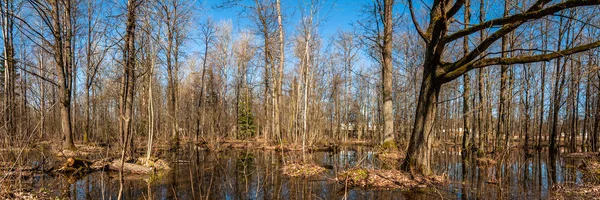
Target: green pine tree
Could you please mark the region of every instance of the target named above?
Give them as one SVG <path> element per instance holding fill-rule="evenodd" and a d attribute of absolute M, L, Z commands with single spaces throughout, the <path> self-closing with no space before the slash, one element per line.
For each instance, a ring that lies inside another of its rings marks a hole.
<path fill-rule="evenodd" d="M 238 118 L 237 122 L 238 130 L 238 139 L 244 139 L 255 136 L 256 130 L 251 104 L 249 100 L 249 95 L 244 92 L 245 93 L 241 94 L 241 98 L 239 102 L 238 103 L 238 114 L 237 112 Z"/>

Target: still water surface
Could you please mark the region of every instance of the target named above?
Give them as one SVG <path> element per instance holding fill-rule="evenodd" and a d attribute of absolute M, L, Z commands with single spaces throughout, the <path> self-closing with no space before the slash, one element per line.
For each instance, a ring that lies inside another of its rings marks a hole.
<path fill-rule="evenodd" d="M 347 188 L 335 181 L 335 172 L 358 166 L 366 168 L 381 169 L 397 168 L 401 164 L 394 161 L 384 162 L 378 159 L 369 147 L 346 147 L 337 152 L 318 152 L 310 154 L 309 159 L 315 163 L 329 169 L 326 173 L 309 179 L 285 177 L 280 170 L 283 164 L 281 152 L 269 151 L 254 151 L 232 150 L 216 153 L 212 153 L 187 147 L 177 152 L 165 153 L 173 169 L 168 173 L 153 177 L 126 176 L 124 198 L 129 199 L 343 199 L 345 195 L 349 199 L 538 199 L 548 199 L 553 183 L 580 184 L 586 181 L 581 171 L 577 167 L 579 160 L 559 157 L 552 161 L 544 151 L 535 153 L 529 158 L 524 158 L 523 152 L 515 150 L 505 162 L 498 162 L 494 167 L 478 166 L 473 158 L 463 159 L 456 147 L 437 148 L 434 152 L 433 170 L 438 174 L 447 174 L 448 184 L 408 190 L 397 190 L 354 188 Z M 73 199 L 115 199 L 119 188 L 117 173 L 96 172 L 82 178 L 76 179 L 71 177 L 43 175 L 35 177 L 30 187 L 37 191 L 42 188 L 57 196 Z M 285 153 L 285 162 L 298 161 L 303 157 L 296 153 Z"/>

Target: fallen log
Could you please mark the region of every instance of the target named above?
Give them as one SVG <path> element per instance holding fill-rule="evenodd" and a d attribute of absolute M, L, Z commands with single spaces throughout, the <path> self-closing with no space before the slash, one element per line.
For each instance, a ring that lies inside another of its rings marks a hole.
<path fill-rule="evenodd" d="M 127 173 L 140 174 L 152 174 L 154 170 L 150 167 L 148 167 L 141 165 L 124 162 L 123 165 L 123 171 Z M 109 169 L 117 171 L 121 171 L 121 160 L 115 160 L 109 164 Z"/>
<path fill-rule="evenodd" d="M 55 171 L 65 173 L 69 172 L 73 172 L 73 174 L 81 172 L 83 172 L 87 171 L 91 168 L 89 167 L 92 163 L 93 162 L 84 159 L 71 157 L 67 159 L 65 163 L 61 164 L 63 165 Z"/>
<path fill-rule="evenodd" d="M 97 160 L 92 163 L 89 167 L 90 167 L 90 169 L 98 171 L 105 170 L 107 170 L 110 164 L 112 159 L 110 158 L 106 158 L 98 160 Z"/>

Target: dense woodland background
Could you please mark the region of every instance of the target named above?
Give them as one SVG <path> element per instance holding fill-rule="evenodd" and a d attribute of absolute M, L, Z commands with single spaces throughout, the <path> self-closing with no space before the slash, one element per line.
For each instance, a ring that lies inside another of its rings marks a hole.
<path fill-rule="evenodd" d="M 600 68 L 598 64 L 600 29 L 599 0 L 534 1 L 530 0 L 489 1 L 485 0 L 438 0 L 422 2 L 382 0 L 363 1 L 359 21 L 348 21 L 352 29 L 341 29 L 331 37 L 321 37 L 322 26 L 327 26 L 328 13 L 335 12 L 335 3 L 318 0 L 292 1 L 281 0 L 223 1 L 211 5 L 213 9 L 238 9 L 240 17 L 253 23 L 239 28 L 230 21 L 215 21 L 203 14 L 205 8 L 199 2 L 178 0 L 143 1 L 53 0 L 2 0 L 0 5 L 2 17 L 2 72 L 0 137 L 3 148 L 23 147 L 45 140 L 61 142 L 64 148 L 76 148 L 73 144 L 90 142 L 118 147 L 132 155 L 136 149 L 152 149 L 153 145 L 176 145 L 181 142 L 208 142 L 226 139 L 254 140 L 272 145 L 295 144 L 304 146 L 338 144 L 357 140 L 367 140 L 392 148 L 407 149 L 406 169 L 429 174 L 428 161 L 433 142 L 462 143 L 464 149 L 476 152 L 496 152 L 518 144 L 526 149 L 550 146 L 551 151 L 563 145 L 572 150 L 598 150 L 600 126 Z"/>

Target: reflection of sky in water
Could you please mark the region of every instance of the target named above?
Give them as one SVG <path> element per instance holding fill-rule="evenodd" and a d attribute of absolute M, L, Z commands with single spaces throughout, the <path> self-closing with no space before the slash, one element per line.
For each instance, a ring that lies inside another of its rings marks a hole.
<path fill-rule="evenodd" d="M 316 164 L 330 168 L 329 172 L 311 179 L 299 179 L 284 177 L 281 171 L 281 152 L 257 151 L 246 152 L 238 151 L 229 151 L 217 153 L 191 152 L 181 152 L 175 157 L 169 156 L 169 159 L 186 160 L 191 162 L 173 166 L 174 170 L 151 184 L 149 189 L 146 181 L 138 177 L 126 177 L 125 194 L 126 199 L 146 199 L 150 190 L 154 199 L 172 199 L 177 198 L 182 199 L 205 198 L 210 191 L 210 199 L 340 199 L 344 197 L 345 186 L 335 182 L 335 170 L 342 170 L 354 167 L 360 163 L 360 167 L 378 169 L 393 166 L 397 167 L 400 163 L 396 161 L 385 163 L 378 159 L 375 152 L 364 146 L 354 148 L 344 148 L 337 153 L 325 152 L 317 152 L 308 157 Z M 452 148 L 448 148 L 433 152 L 432 168 L 437 172 L 446 172 L 450 184 L 433 189 L 403 191 L 399 190 L 375 190 L 356 188 L 348 188 L 348 199 L 422 199 L 439 198 L 441 194 L 446 198 L 471 199 L 531 199 L 548 198 L 551 181 L 548 156 L 544 153 L 525 159 L 522 153 L 513 153 L 499 168 L 479 166 L 475 164 L 475 160 L 464 162 L 461 155 Z M 45 188 L 52 191 L 54 195 L 69 197 L 73 199 L 115 199 L 119 188 L 118 173 L 109 173 L 97 172 L 70 184 L 67 177 L 46 175 L 33 177 L 33 189 Z M 577 162 L 562 158 L 551 164 L 556 168 L 556 180 L 560 183 L 583 183 L 587 177 L 577 168 Z M 299 152 L 286 153 L 286 161 L 300 161 L 302 157 Z M 498 171 L 503 175 L 502 180 L 497 180 L 497 183 L 489 183 Z"/>

